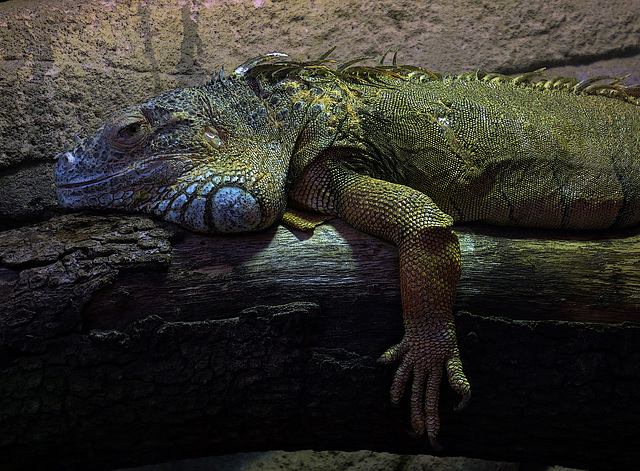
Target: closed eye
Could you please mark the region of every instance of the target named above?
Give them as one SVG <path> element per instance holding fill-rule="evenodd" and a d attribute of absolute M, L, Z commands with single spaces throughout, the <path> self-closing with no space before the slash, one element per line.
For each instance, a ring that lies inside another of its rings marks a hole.
<path fill-rule="evenodd" d="M 130 109 L 116 117 L 109 123 L 105 127 L 105 138 L 110 147 L 122 152 L 129 152 L 142 146 L 147 140 L 151 131 L 149 123 L 139 109 Z"/>
<path fill-rule="evenodd" d="M 122 138 L 129 138 L 135 135 L 140 131 L 142 125 L 139 121 L 134 123 L 130 124 L 122 128 L 118 131 L 118 136 Z"/>
<path fill-rule="evenodd" d="M 225 145 L 228 139 L 228 132 L 220 127 L 208 126 L 203 127 L 203 132 L 202 136 L 205 143 L 211 147 L 218 149 Z"/>

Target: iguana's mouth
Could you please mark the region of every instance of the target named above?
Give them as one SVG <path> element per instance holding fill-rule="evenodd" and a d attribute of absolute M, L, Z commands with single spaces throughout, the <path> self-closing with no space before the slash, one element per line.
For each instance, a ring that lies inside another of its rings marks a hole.
<path fill-rule="evenodd" d="M 55 170 L 56 184 L 56 188 L 60 190 L 66 190 L 91 186 L 97 184 L 125 175 L 133 171 L 135 172 L 136 177 L 143 176 L 154 171 L 158 167 L 163 163 L 158 159 L 148 159 L 152 161 L 143 166 L 144 171 L 137 171 L 129 167 L 123 169 L 114 173 L 90 179 L 79 181 L 60 183 L 66 173 L 72 172 L 77 158 L 72 152 L 69 151 L 55 156 L 58 160 Z"/>
<path fill-rule="evenodd" d="M 102 182 L 113 177 L 111 176 L 90 180 L 83 181 L 79 182 L 63 184 L 56 184 L 57 188 L 62 190 L 82 187 L 89 186 Z"/>

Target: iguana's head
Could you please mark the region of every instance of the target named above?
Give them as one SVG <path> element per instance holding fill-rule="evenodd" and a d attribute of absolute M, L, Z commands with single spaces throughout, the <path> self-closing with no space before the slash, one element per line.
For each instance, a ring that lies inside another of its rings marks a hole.
<path fill-rule="evenodd" d="M 283 213 L 286 203 L 286 178 L 288 165 L 295 139 L 287 135 L 293 126 L 289 121 L 292 103 L 255 92 L 256 85 L 243 75 L 241 68 L 225 80 L 218 76 L 211 84 L 166 93 L 144 104 L 126 109 L 118 113 L 92 136 L 78 141 L 73 149 L 59 155 L 55 170 L 55 177 L 58 200 L 63 207 L 112 209 L 153 214 L 198 232 L 236 232 L 256 230 L 269 226 Z"/>

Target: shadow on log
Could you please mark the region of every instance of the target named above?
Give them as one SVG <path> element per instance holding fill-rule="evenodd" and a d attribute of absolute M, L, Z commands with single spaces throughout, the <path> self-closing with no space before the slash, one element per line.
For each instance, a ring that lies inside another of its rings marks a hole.
<path fill-rule="evenodd" d="M 280 226 L 258 234 L 227 237 L 195 235 L 140 216 L 96 216 L 80 214 L 57 217 L 45 223 L 0 233 L 0 469 L 108 469 L 204 455 L 273 449 L 368 449 L 401 453 L 431 453 L 427 440 L 408 437 L 408 405 L 392 409 L 387 396 L 395 368 L 376 367 L 375 358 L 402 336 L 396 253 L 392 245 L 361 233 L 336 220 L 317 228 L 313 236 Z M 462 356 L 474 395 L 468 409 L 457 415 L 451 411 L 458 398 L 444 386 L 441 399 L 443 453 L 490 459 L 558 464 L 591 469 L 634 468 L 640 455 L 640 327 L 638 321 L 640 270 L 640 237 L 632 232 L 595 240 L 549 238 L 555 234 L 495 231 L 462 228 L 459 232 L 464 260 L 457 307 L 456 321 Z"/>

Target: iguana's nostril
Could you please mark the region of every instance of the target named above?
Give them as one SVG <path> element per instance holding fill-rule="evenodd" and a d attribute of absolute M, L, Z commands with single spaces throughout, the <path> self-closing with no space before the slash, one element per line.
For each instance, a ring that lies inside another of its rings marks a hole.
<path fill-rule="evenodd" d="M 72 152 L 67 152 L 58 154 L 55 158 L 57 161 L 57 165 L 58 169 L 65 170 L 69 170 L 76 164 L 76 159 Z"/>

